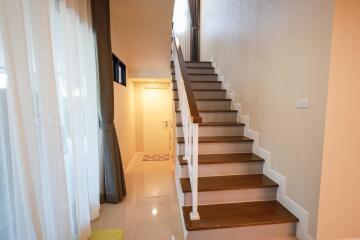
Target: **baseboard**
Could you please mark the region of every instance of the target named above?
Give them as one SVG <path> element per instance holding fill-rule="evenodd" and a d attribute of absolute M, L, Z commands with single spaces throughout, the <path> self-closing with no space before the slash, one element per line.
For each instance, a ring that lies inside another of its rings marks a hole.
<path fill-rule="evenodd" d="M 135 162 L 137 158 L 142 157 L 144 154 L 144 152 L 135 152 L 132 158 L 129 163 L 125 169 L 125 171 L 126 173 Z"/>
<path fill-rule="evenodd" d="M 213 57 L 211 57 L 210 60 L 215 68 L 216 73 L 219 75 L 219 79 L 222 83 L 223 88 L 227 90 L 227 97 L 232 100 L 232 108 L 238 111 L 238 115 L 237 120 L 245 124 L 244 135 L 254 140 L 253 147 L 253 152 L 265 160 L 264 168 L 263 170 L 265 175 L 272 179 L 279 184 L 279 188 L 277 192 L 277 200 L 282 204 L 299 219 L 299 223 L 297 225 L 297 231 L 296 236 L 301 240 L 314 240 L 308 233 L 309 219 L 309 213 L 305 209 L 290 198 L 286 193 L 286 177 L 281 174 L 277 171 L 271 168 L 271 152 L 263 148 L 259 144 L 259 132 L 255 131 L 250 128 L 250 117 L 245 115 L 241 115 L 241 103 L 236 103 L 236 96 L 235 92 L 231 91 L 229 83 L 225 81 L 225 76 L 221 73 L 221 69 L 216 67 L 217 65 Z"/>

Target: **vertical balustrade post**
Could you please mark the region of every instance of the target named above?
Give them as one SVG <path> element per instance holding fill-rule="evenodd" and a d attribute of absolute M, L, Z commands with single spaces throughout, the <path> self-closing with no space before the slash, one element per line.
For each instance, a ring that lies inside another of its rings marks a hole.
<path fill-rule="evenodd" d="M 198 211 L 198 124 L 193 122 L 192 127 L 192 171 L 193 176 L 192 187 L 192 211 L 190 214 L 190 219 L 193 220 L 199 220 L 200 218 Z"/>
<path fill-rule="evenodd" d="M 188 116 L 187 123 L 187 133 L 188 131 L 187 138 L 187 150 L 188 158 L 187 158 L 189 163 L 192 167 L 192 142 L 191 144 L 192 137 L 192 133 L 191 128 L 192 124 L 190 120 L 190 116 Z"/>

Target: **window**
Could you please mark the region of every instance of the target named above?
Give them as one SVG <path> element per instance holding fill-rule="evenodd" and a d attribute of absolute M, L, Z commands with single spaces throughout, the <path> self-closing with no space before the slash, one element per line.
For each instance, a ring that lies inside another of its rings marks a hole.
<path fill-rule="evenodd" d="M 124 63 L 114 54 L 113 55 L 113 67 L 114 77 L 114 81 L 122 85 L 126 86 L 126 67 Z"/>

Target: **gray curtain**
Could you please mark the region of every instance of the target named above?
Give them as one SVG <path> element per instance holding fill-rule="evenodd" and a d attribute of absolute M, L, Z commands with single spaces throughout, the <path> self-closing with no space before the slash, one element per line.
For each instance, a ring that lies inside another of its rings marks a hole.
<path fill-rule="evenodd" d="M 200 0 L 187 0 L 189 1 L 189 5 L 191 16 L 191 25 L 190 44 L 190 57 L 191 61 L 200 61 Z"/>
<path fill-rule="evenodd" d="M 93 26 L 96 37 L 97 48 L 99 83 L 99 110 L 100 126 L 101 142 L 103 151 L 104 175 L 104 196 L 100 197 L 102 201 L 114 203 L 121 201 L 126 194 L 126 190 L 124 174 L 121 156 L 114 123 L 114 104 L 112 54 L 110 32 L 110 23 L 109 0 L 91 0 Z"/>

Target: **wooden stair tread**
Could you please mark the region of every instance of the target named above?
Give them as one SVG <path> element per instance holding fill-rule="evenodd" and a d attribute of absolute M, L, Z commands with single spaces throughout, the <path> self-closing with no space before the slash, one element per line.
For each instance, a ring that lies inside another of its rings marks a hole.
<path fill-rule="evenodd" d="M 199 113 L 204 112 L 202 113 L 207 113 L 207 112 L 209 113 L 214 112 L 212 113 L 220 112 L 218 113 L 225 112 L 237 112 L 237 110 L 199 110 Z M 180 110 L 176 110 L 175 112 L 180 112 Z"/>
<path fill-rule="evenodd" d="M 298 219 L 286 209 L 277 201 L 263 201 L 261 202 L 231 203 L 225 204 L 204 205 L 197 208 L 200 216 L 200 220 L 191 221 L 189 215 L 191 211 L 191 206 L 183 207 L 183 213 L 186 229 L 190 231 L 203 230 L 240 227 L 287 223 L 294 223 L 298 222 Z"/>
<path fill-rule="evenodd" d="M 210 61 L 185 61 L 185 63 L 213 63 Z"/>
<path fill-rule="evenodd" d="M 214 76 L 212 75 L 218 76 L 218 74 L 216 73 L 188 73 L 188 75 L 209 75 Z M 175 75 L 175 72 L 171 72 L 172 75 Z"/>
<path fill-rule="evenodd" d="M 186 68 L 195 69 L 215 69 L 215 68 L 211 66 L 212 67 L 207 66 L 203 66 L 199 65 L 201 66 L 186 66 Z M 174 66 L 170 65 L 170 68 L 173 69 L 174 69 Z"/>
<path fill-rule="evenodd" d="M 239 163 L 260 162 L 264 162 L 264 159 L 263 159 L 256 155 L 252 153 L 234 153 L 232 154 L 207 154 L 199 155 L 198 158 L 198 163 L 201 164 L 213 164 L 232 163 Z M 187 165 L 187 161 L 183 159 L 183 155 L 179 155 L 178 157 L 180 165 Z"/>
<path fill-rule="evenodd" d="M 190 75 L 214 75 L 218 76 L 218 74 L 216 73 L 187 73 Z"/>
<path fill-rule="evenodd" d="M 199 143 L 221 143 L 238 142 L 249 142 L 250 144 L 254 140 L 244 136 L 207 136 L 205 137 L 199 137 Z M 178 143 L 184 143 L 184 138 L 182 137 L 178 137 L 177 140 Z"/>
<path fill-rule="evenodd" d="M 186 66 L 186 68 L 195 69 L 216 69 L 214 67 L 204 66 L 200 65 L 198 66 Z"/>
<path fill-rule="evenodd" d="M 244 123 L 232 122 L 203 122 L 198 124 L 200 125 L 198 126 L 245 126 L 245 124 Z M 180 122 L 179 122 L 175 124 L 177 125 L 175 126 L 182 127 L 182 123 Z"/>
<path fill-rule="evenodd" d="M 200 177 L 198 179 L 198 192 L 211 191 L 234 190 L 246 189 L 267 188 L 278 187 L 278 184 L 273 181 L 269 178 L 262 174 L 253 174 L 249 175 L 236 175 L 222 176 Z M 183 192 L 191 192 L 191 186 L 189 178 L 181 178 L 180 181 Z"/>
<path fill-rule="evenodd" d="M 202 66 L 195 66 L 197 67 L 193 66 L 186 66 L 186 68 L 195 69 L 216 69 L 214 67 Z"/>

